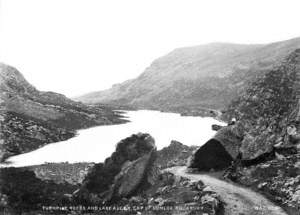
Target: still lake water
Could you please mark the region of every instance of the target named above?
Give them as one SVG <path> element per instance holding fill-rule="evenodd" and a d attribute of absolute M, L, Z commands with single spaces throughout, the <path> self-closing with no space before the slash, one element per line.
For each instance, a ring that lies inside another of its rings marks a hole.
<path fill-rule="evenodd" d="M 154 137 L 157 148 L 160 149 L 169 145 L 172 140 L 176 140 L 186 145 L 195 145 L 199 146 L 203 144 L 216 133 L 211 128 L 211 124 L 224 124 L 214 119 L 207 117 L 199 117 L 183 116 L 173 113 L 165 113 L 157 111 L 140 110 L 138 111 L 126 111 L 124 115 L 131 121 L 128 123 L 119 125 L 99 126 L 83 130 L 79 130 L 77 136 L 68 140 L 47 145 L 34 151 L 20 155 L 14 156 L 8 159 L 12 166 L 18 167 L 42 164 L 48 162 L 67 162 L 71 163 L 78 162 L 102 162 L 114 152 L 116 144 L 121 140 L 131 135 L 139 132 L 148 133 Z"/>

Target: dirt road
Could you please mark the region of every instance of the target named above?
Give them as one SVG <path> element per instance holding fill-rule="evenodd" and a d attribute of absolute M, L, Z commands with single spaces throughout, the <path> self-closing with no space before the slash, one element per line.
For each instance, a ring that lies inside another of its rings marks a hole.
<path fill-rule="evenodd" d="M 220 196 L 222 201 L 225 202 L 225 215 L 288 215 L 281 208 L 275 205 L 263 196 L 249 189 L 241 187 L 232 183 L 227 182 L 205 174 L 186 173 L 186 167 L 175 167 L 168 170 L 177 175 L 186 177 L 194 181 L 201 180 L 213 190 Z"/>

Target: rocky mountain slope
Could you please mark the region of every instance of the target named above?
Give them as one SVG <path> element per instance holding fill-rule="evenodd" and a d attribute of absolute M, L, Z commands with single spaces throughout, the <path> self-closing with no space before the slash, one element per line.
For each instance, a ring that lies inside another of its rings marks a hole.
<path fill-rule="evenodd" d="M 251 84 L 244 94 L 239 97 L 229 106 L 226 114 L 224 114 L 224 118 L 236 118 L 240 122 L 236 125 L 244 132 L 240 150 L 242 154 L 242 158 L 246 160 L 254 159 L 263 154 L 270 152 L 276 143 L 278 147 L 283 146 L 292 146 L 297 144 L 297 140 L 291 142 L 291 139 L 296 138 L 299 121 L 299 91 L 300 81 L 298 77 L 300 77 L 300 49 L 297 49 L 288 56 L 278 67 L 271 70 L 265 74 L 262 78 L 255 81 Z M 290 136 L 289 127 L 295 127 L 295 133 Z"/>
<path fill-rule="evenodd" d="M 43 92 L 39 91 L 29 84 L 19 71 L 14 68 L 4 64 L 0 64 L 0 154 L 0 161 L 11 155 L 27 152 L 48 143 L 64 140 L 69 138 L 75 135 L 75 129 L 85 128 L 97 125 L 102 125 L 122 122 L 119 115 L 109 109 L 98 106 L 88 106 L 81 103 L 73 101 L 63 95 L 51 92 Z"/>
<path fill-rule="evenodd" d="M 259 78 L 254 80 L 241 95 L 234 100 L 228 107 L 223 116 L 224 119 L 230 121 L 233 117 L 238 121 L 226 127 L 220 129 L 214 138 L 209 141 L 196 152 L 190 166 L 195 168 L 204 169 L 203 164 L 207 170 L 214 168 L 215 162 L 221 162 L 223 169 L 230 166 L 227 170 L 225 176 L 230 179 L 253 188 L 260 191 L 274 201 L 281 205 L 291 214 L 298 214 L 300 201 L 299 191 L 300 185 L 299 175 L 300 171 L 299 161 L 300 147 L 300 123 L 299 112 L 300 108 L 299 104 L 300 74 L 300 49 L 296 49 L 274 68 L 267 71 Z M 220 159 L 213 157 L 216 148 L 213 143 L 218 145 L 222 150 L 222 154 L 230 155 L 229 162 Z M 204 160 L 214 159 L 217 161 L 209 164 Z"/>
<path fill-rule="evenodd" d="M 280 62 L 291 52 L 300 47 L 300 38 L 263 45 L 246 45 L 219 43 L 177 49 L 166 55 L 156 60 L 137 78 L 120 84 L 116 84 L 109 90 L 91 93 L 76 99 L 88 103 L 102 103 L 127 105 L 139 108 L 155 109 L 182 112 L 191 112 L 203 114 L 203 109 L 222 109 L 229 105 L 231 100 L 235 98 L 246 89 L 249 82 L 261 76 Z"/>
<path fill-rule="evenodd" d="M 299 176 L 300 170 L 299 162 L 300 146 L 300 141 L 299 112 L 300 108 L 299 104 L 300 74 L 300 50 L 296 49 L 279 67 L 267 73 L 264 78 L 252 84 L 244 95 L 240 96 L 237 100 L 232 103 L 228 110 L 228 115 L 237 117 L 243 126 L 244 136 L 240 148 L 242 159 L 248 160 L 266 155 L 270 158 L 267 161 L 261 162 L 253 166 L 243 168 L 238 164 L 235 174 L 236 179 L 241 183 L 257 189 L 285 207 L 292 214 L 299 212 L 300 198 L 299 192 L 300 184 Z"/>

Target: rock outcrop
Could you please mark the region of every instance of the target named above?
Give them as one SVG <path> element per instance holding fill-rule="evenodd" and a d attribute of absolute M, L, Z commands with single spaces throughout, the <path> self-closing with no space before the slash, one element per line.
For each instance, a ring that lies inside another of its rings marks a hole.
<path fill-rule="evenodd" d="M 240 125 L 238 124 L 230 126 L 226 127 L 225 127 L 221 129 L 217 132 L 213 138 L 214 139 L 221 143 L 224 148 L 230 155 L 233 159 L 236 159 L 238 157 L 239 153 L 240 144 L 243 137 L 243 131 L 240 129 L 239 128 Z"/>
<path fill-rule="evenodd" d="M 138 189 L 142 188 L 138 186 L 141 186 L 154 185 L 150 183 L 154 180 L 149 180 L 148 176 L 151 167 L 152 169 L 153 167 L 153 162 L 155 158 L 154 151 L 141 157 L 136 160 L 131 162 L 129 161 L 124 164 L 119 174 L 115 176 L 114 180 L 113 185 L 110 192 L 109 200 L 114 199 L 120 199 L 124 197 L 129 197 L 129 196 L 134 194 Z"/>
<path fill-rule="evenodd" d="M 256 165 L 246 168 L 239 167 L 235 173 L 240 176 L 236 178 L 236 182 L 250 187 L 255 190 L 264 194 L 269 198 L 287 210 L 291 214 L 297 214 L 300 209 L 300 169 L 300 155 L 299 154 L 295 155 L 291 155 L 287 156 L 282 159 L 278 158 Z"/>
<path fill-rule="evenodd" d="M 238 157 L 241 144 L 241 139 L 242 135 L 241 131 L 237 129 L 236 125 L 231 125 L 233 126 L 224 127 L 219 130 L 212 139 L 211 139 L 198 149 L 193 155 L 190 161 L 189 166 L 191 168 L 195 168 L 201 171 L 218 170 L 222 170 L 230 166 L 232 162 Z"/>
<path fill-rule="evenodd" d="M 300 181 L 299 178 L 299 138 L 300 131 L 298 113 L 299 113 L 300 65 L 300 50 L 298 49 L 293 52 L 277 67 L 269 71 L 261 78 L 252 83 L 248 90 L 229 106 L 228 111 L 224 116 L 228 119 L 237 118 L 238 122 L 243 128 L 239 127 L 243 132 L 243 136 L 239 148 L 241 160 L 237 162 L 229 168 L 225 176 L 242 184 L 258 190 L 285 208 L 291 214 L 297 214 L 299 211 L 299 194 L 298 190 Z"/>
<path fill-rule="evenodd" d="M 105 201 L 115 201 L 120 199 L 123 197 L 127 197 L 133 194 L 140 189 L 144 189 L 151 185 L 153 178 L 157 175 L 153 165 L 156 155 L 156 148 L 154 140 L 149 134 L 138 133 L 120 141 L 117 145 L 116 150 L 110 157 L 106 159 L 104 163 L 96 164 L 90 171 L 84 181 L 83 184 L 82 192 L 88 191 L 89 193 L 93 193 L 97 195 Z"/>
<path fill-rule="evenodd" d="M 239 159 L 247 166 L 259 163 L 275 157 L 275 153 L 289 152 L 296 153 L 291 148 L 296 148 L 298 143 L 297 140 L 297 133 L 299 133 L 299 124 L 297 120 L 298 107 L 299 99 L 297 99 L 298 91 L 300 83 L 297 77 L 300 72 L 300 48 L 290 54 L 281 64 L 265 73 L 263 77 L 256 80 L 250 85 L 246 92 L 230 105 L 227 112 L 222 117 L 228 120 L 237 119 L 237 121 L 226 127 L 219 130 L 213 138 L 201 147 L 195 154 L 192 160 L 191 167 L 197 167 L 202 170 L 215 169 L 218 162 L 223 163 L 222 168 L 228 167 L 231 161 Z"/>
<path fill-rule="evenodd" d="M 172 173 L 165 171 L 159 174 L 153 186 L 141 193 L 128 199 L 124 199 L 125 206 L 133 209 L 133 213 L 144 215 L 184 214 L 207 214 L 214 215 L 222 213 L 222 208 L 223 204 L 221 201 L 219 196 L 201 181 L 192 181 L 186 177 L 176 176 Z"/>
<path fill-rule="evenodd" d="M 75 129 L 87 128 L 92 126 L 125 122 L 119 118 L 119 115 L 108 109 L 99 106 L 95 107 L 85 105 L 79 102 L 72 101 L 63 95 L 51 92 L 43 92 L 39 91 L 26 81 L 22 74 L 14 68 L 8 65 L 0 64 L 0 147 L 1 151 L 0 156 L 0 161 L 11 155 L 23 153 L 36 149 L 48 143 L 60 141 L 70 138 L 75 135 Z"/>
<path fill-rule="evenodd" d="M 187 146 L 177 141 L 173 140 L 172 140 L 170 145 L 166 147 L 165 147 L 157 152 L 157 158 L 155 161 L 155 165 L 159 167 L 161 169 L 163 169 L 175 166 L 185 166 L 188 162 L 189 158 L 198 147 L 194 146 Z"/>
<path fill-rule="evenodd" d="M 196 170 L 203 171 L 215 171 L 222 170 L 230 166 L 233 159 L 220 142 L 214 139 L 211 139 L 205 144 L 195 153 L 191 159 L 189 166 L 189 168 L 198 169 Z"/>
<path fill-rule="evenodd" d="M 290 136 L 287 132 L 289 125 L 297 125 L 297 118 L 294 113 L 298 111 L 298 86 L 300 83 L 297 78 L 300 73 L 300 48 L 292 53 L 277 67 L 266 73 L 262 78 L 255 81 L 244 94 L 231 104 L 225 116 L 238 119 L 238 120 L 243 127 L 244 134 L 240 149 L 243 160 L 249 160 L 254 159 L 264 154 L 271 152 L 276 144 L 283 146 L 287 146 L 298 143 L 289 142 Z"/>

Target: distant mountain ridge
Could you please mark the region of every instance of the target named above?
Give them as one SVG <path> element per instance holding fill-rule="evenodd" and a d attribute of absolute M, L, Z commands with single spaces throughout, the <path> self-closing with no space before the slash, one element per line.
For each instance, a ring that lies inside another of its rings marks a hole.
<path fill-rule="evenodd" d="M 116 113 L 107 108 L 97 106 L 88 106 L 81 103 L 73 101 L 63 95 L 52 92 L 45 92 L 39 91 L 29 83 L 26 80 L 21 73 L 14 68 L 4 64 L 0 64 L 0 161 L 11 155 L 23 153 L 37 148 L 48 143 L 60 141 L 67 139 L 75 135 L 75 129 L 80 129 L 98 125 L 110 124 L 123 122 Z"/>
<path fill-rule="evenodd" d="M 178 111 L 181 112 L 187 109 L 193 110 L 198 108 L 223 109 L 246 88 L 251 81 L 259 77 L 280 63 L 291 52 L 300 47 L 300 38 L 295 38 L 290 40 L 267 44 L 249 45 L 222 43 L 213 43 L 199 46 L 176 49 L 168 54 L 155 60 L 139 77 L 115 85 L 110 89 L 103 91 L 90 93 L 75 99 L 86 103 L 102 103 L 118 105 L 126 105 L 138 108 Z"/>

